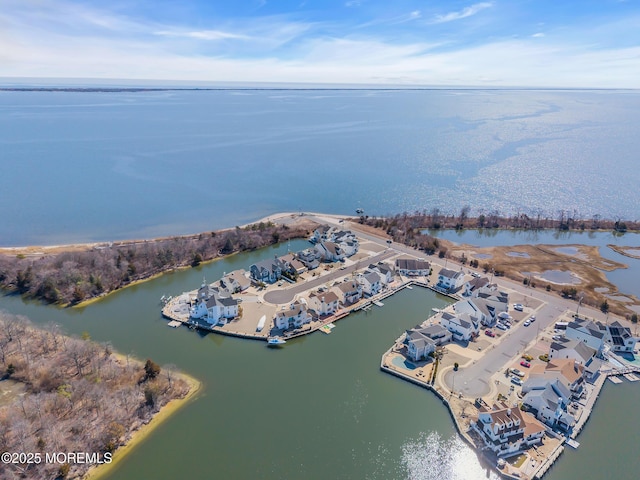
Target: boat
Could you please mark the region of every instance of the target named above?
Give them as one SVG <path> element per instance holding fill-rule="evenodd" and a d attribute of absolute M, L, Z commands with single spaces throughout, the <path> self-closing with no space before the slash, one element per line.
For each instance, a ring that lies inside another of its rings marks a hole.
<path fill-rule="evenodd" d="M 262 330 L 264 327 L 266 319 L 266 315 L 263 315 L 260 319 L 257 325 L 256 330 L 258 332 L 262 331 Z"/>
<path fill-rule="evenodd" d="M 268 346 L 277 346 L 282 345 L 286 343 L 286 340 L 285 340 L 280 337 L 274 336 L 276 337 L 269 337 L 267 341 Z"/>
<path fill-rule="evenodd" d="M 361 208 L 357 208 L 356 211 L 356 213 L 360 215 L 364 213 L 364 210 Z"/>

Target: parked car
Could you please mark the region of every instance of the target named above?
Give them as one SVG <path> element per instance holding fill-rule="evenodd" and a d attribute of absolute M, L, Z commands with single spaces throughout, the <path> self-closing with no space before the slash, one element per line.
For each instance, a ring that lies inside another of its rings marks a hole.
<path fill-rule="evenodd" d="M 528 354 L 524 354 L 523 353 L 522 358 L 527 361 L 532 361 L 533 359 L 534 358 L 530 355 Z"/>
<path fill-rule="evenodd" d="M 520 363 L 520 365 L 526 368 L 529 368 L 530 367 L 530 363 L 528 361 L 524 360 L 523 359 Z"/>
<path fill-rule="evenodd" d="M 529 319 L 529 320 L 531 323 L 535 322 L 536 318 L 535 316 L 531 316 Z"/>
<path fill-rule="evenodd" d="M 526 327 L 527 327 L 531 324 L 530 320 L 526 320 L 523 325 Z"/>
<path fill-rule="evenodd" d="M 490 337 L 495 337 L 495 333 L 492 331 L 488 329 L 486 330 L 485 331 L 485 335 L 486 335 Z"/>
<path fill-rule="evenodd" d="M 563 336 L 559 335 L 553 335 L 552 338 L 554 341 L 559 341 L 563 339 Z"/>
<path fill-rule="evenodd" d="M 513 305 L 513 309 L 519 311 L 523 311 L 523 307 L 524 308 L 522 304 L 517 303 Z"/>
<path fill-rule="evenodd" d="M 499 329 L 506 331 L 507 329 L 507 328 L 504 324 L 500 323 L 499 323 L 495 326 Z"/>
<path fill-rule="evenodd" d="M 520 370 L 516 368 L 513 368 L 509 370 L 511 374 L 515 375 L 519 377 L 524 377 L 525 375 L 525 373 Z"/>
<path fill-rule="evenodd" d="M 479 276 L 481 275 L 476 272 L 471 272 L 471 276 L 476 278 L 481 277 Z"/>
<path fill-rule="evenodd" d="M 511 382 L 522 387 L 523 383 L 522 379 L 516 376 L 512 376 L 514 377 L 511 377 Z"/>

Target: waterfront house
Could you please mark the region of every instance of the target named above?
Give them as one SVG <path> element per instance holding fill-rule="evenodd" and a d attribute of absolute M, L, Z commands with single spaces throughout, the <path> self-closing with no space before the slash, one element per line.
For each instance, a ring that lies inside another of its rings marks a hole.
<path fill-rule="evenodd" d="M 237 317 L 239 313 L 238 300 L 233 298 L 225 291 L 207 285 L 203 285 L 198 291 L 197 298 L 191 308 L 190 313 L 190 317 L 196 319 L 203 319 L 208 323 L 213 325 L 220 324 L 225 325 L 227 320 Z"/>
<path fill-rule="evenodd" d="M 381 281 L 383 285 L 387 285 L 392 282 L 395 274 L 394 270 L 392 266 L 383 262 L 380 262 L 376 264 L 371 264 L 367 267 L 367 271 L 379 273 Z"/>
<path fill-rule="evenodd" d="M 362 286 L 358 283 L 354 281 L 350 280 L 351 281 L 344 282 L 335 287 L 336 288 L 332 290 L 338 295 L 341 305 L 350 305 L 356 302 L 362 298 Z"/>
<path fill-rule="evenodd" d="M 472 297 L 455 303 L 453 307 L 457 314 L 466 313 L 477 318 L 481 324 L 488 326 L 494 326 L 501 314 L 506 314 L 508 310 L 508 295 L 502 291 L 491 295 L 484 293 L 479 293 L 477 297 Z"/>
<path fill-rule="evenodd" d="M 395 264 L 397 273 L 404 276 L 428 276 L 430 273 L 431 267 L 430 263 L 424 260 L 420 260 L 412 258 L 397 258 Z"/>
<path fill-rule="evenodd" d="M 404 342 L 408 353 L 409 357 L 416 361 L 424 359 L 439 346 L 451 341 L 452 336 L 451 332 L 439 325 L 432 325 L 425 327 L 417 327 L 406 331 Z"/>
<path fill-rule="evenodd" d="M 423 334 L 420 330 L 413 329 L 411 330 L 407 330 L 404 341 L 407 351 L 408 356 L 414 361 L 418 361 L 426 359 L 429 355 L 431 353 L 435 351 L 436 345 L 435 341 Z"/>
<path fill-rule="evenodd" d="M 333 232 L 337 230 L 336 228 L 328 225 L 322 225 L 315 229 L 310 240 L 314 243 L 325 241 L 330 239 Z"/>
<path fill-rule="evenodd" d="M 605 336 L 604 338 L 606 343 L 613 352 L 624 353 L 634 352 L 636 344 L 638 339 L 633 336 L 630 329 L 621 325 L 617 320 L 612 323 L 605 326 Z"/>
<path fill-rule="evenodd" d="M 335 292 L 331 291 L 327 292 L 314 292 L 310 294 L 308 304 L 309 309 L 315 311 L 318 316 L 332 315 L 339 309 L 339 299 Z"/>
<path fill-rule="evenodd" d="M 552 383 L 547 382 L 542 389 L 531 389 L 524 397 L 522 402 L 526 409 L 532 413 L 538 420 L 553 428 L 559 428 L 566 431 L 575 425 L 575 418 L 567 410 L 567 405 L 566 401 L 563 397 L 558 395 Z"/>
<path fill-rule="evenodd" d="M 437 286 L 442 289 L 449 291 L 455 291 L 463 285 L 464 281 L 464 274 L 461 270 L 459 271 L 455 271 L 448 269 L 442 268 L 439 273 Z"/>
<path fill-rule="evenodd" d="M 280 329 L 286 330 L 294 328 L 298 328 L 311 321 L 312 317 L 304 303 L 296 301 L 292 303 L 285 309 L 277 312 L 274 319 L 276 327 Z"/>
<path fill-rule="evenodd" d="M 251 277 L 255 282 L 274 283 L 280 279 L 282 274 L 282 268 L 280 263 L 276 258 L 264 260 L 250 266 L 250 273 Z"/>
<path fill-rule="evenodd" d="M 593 357 L 597 354 L 596 350 L 590 347 L 584 342 L 577 340 L 564 338 L 551 342 L 549 353 L 549 359 L 571 359 L 580 364 L 584 365 Z"/>
<path fill-rule="evenodd" d="M 360 274 L 357 277 L 357 281 L 362 287 L 362 291 L 365 296 L 371 296 L 375 295 L 379 293 L 382 287 L 381 279 L 378 273 L 374 272 L 368 272 L 370 273 Z"/>
<path fill-rule="evenodd" d="M 454 315 L 447 312 L 443 312 L 440 321 L 441 325 L 452 333 L 455 340 L 462 341 L 470 341 L 472 337 L 478 334 L 480 322 L 478 318 L 467 313 L 462 313 Z"/>
<path fill-rule="evenodd" d="M 483 406 L 479 408 L 478 419 L 472 423 L 472 428 L 479 433 L 486 447 L 499 457 L 510 456 L 542 442 L 542 438 L 546 429 L 541 423 L 528 413 L 520 411 L 517 407 L 511 408 L 503 403 L 495 406 L 490 410 Z"/>
<path fill-rule="evenodd" d="M 325 262 L 336 262 L 340 261 L 346 257 L 345 253 L 342 249 L 340 245 L 330 241 L 323 241 L 316 244 L 315 248 L 318 256 Z"/>

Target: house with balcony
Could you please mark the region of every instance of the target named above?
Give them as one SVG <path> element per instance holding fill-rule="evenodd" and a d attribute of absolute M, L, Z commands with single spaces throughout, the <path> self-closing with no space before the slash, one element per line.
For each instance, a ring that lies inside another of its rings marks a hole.
<path fill-rule="evenodd" d="M 350 305 L 358 301 L 362 298 L 362 287 L 357 281 L 349 280 L 338 285 L 332 289 L 339 299 L 340 303 L 344 306 Z"/>
<path fill-rule="evenodd" d="M 197 296 L 192 305 L 190 312 L 190 317 L 194 319 L 202 319 L 212 325 L 225 325 L 229 319 L 236 318 L 239 314 L 238 300 L 231 297 L 226 290 L 222 290 L 208 285 L 203 285 L 198 291 Z"/>
<path fill-rule="evenodd" d="M 250 266 L 250 273 L 251 279 L 257 282 L 269 283 L 270 284 L 274 283 L 280 279 L 282 275 L 282 266 L 277 258 L 263 260 Z"/>
<path fill-rule="evenodd" d="M 362 287 L 363 295 L 368 296 L 372 296 L 377 294 L 381 291 L 382 285 L 381 279 L 378 273 L 374 272 L 367 272 L 369 273 L 359 274 L 356 280 Z"/>
<path fill-rule="evenodd" d="M 441 325 L 452 333 L 454 339 L 460 341 L 470 341 L 474 336 L 478 335 L 479 331 L 480 320 L 476 317 L 467 313 L 461 313 L 454 315 L 444 311 L 441 316 L 440 323 Z"/>
<path fill-rule="evenodd" d="M 308 304 L 309 309 L 315 311 L 318 316 L 325 316 L 334 314 L 339 309 L 339 299 L 335 292 L 331 291 L 326 292 L 314 292 L 310 294 Z"/>
<path fill-rule="evenodd" d="M 534 445 L 541 444 L 546 427 L 529 413 L 520 411 L 517 407 L 512 408 L 501 402 L 490 410 L 484 407 L 480 407 L 478 416 L 476 421 L 472 422 L 472 427 L 481 437 L 486 447 L 499 457 L 511 456 L 525 450 Z"/>
<path fill-rule="evenodd" d="M 439 271 L 437 286 L 444 290 L 451 291 L 455 291 L 459 289 L 464 283 L 465 277 L 463 271 L 456 271 L 444 268 Z"/>
<path fill-rule="evenodd" d="M 296 253 L 296 257 L 308 270 L 312 270 L 318 267 L 320 263 L 319 261 L 318 252 L 314 249 L 306 249 Z"/>
<path fill-rule="evenodd" d="M 553 360 L 562 359 L 570 359 L 579 364 L 584 365 L 588 363 L 590 359 L 596 355 L 597 351 L 586 344 L 588 343 L 577 340 L 567 339 L 567 337 L 551 342 L 549 353 L 549 358 Z"/>
<path fill-rule="evenodd" d="M 277 328 L 285 330 L 299 328 L 312 321 L 312 314 L 307 310 L 307 306 L 302 302 L 295 301 L 283 310 L 278 311 L 275 315 L 274 322 Z"/>

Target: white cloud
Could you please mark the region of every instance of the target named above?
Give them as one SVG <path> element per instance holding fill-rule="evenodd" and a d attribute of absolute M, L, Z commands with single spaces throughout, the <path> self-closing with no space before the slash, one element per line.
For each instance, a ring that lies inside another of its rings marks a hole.
<path fill-rule="evenodd" d="M 252 38 L 246 35 L 214 30 L 188 31 L 176 31 L 165 30 L 154 32 L 154 35 L 174 37 L 184 37 L 205 40 L 218 40 L 233 39 L 246 40 Z"/>
<path fill-rule="evenodd" d="M 462 9 L 463 10 L 448 13 L 443 15 L 436 15 L 432 22 L 433 23 L 444 23 L 453 21 L 469 17 L 474 15 L 485 9 L 490 8 L 494 5 L 493 2 L 481 2 Z"/>
<path fill-rule="evenodd" d="M 541 32 L 537 32 L 539 33 L 536 33 L 532 35 L 530 35 L 534 38 L 540 38 L 545 37 L 545 34 Z"/>

